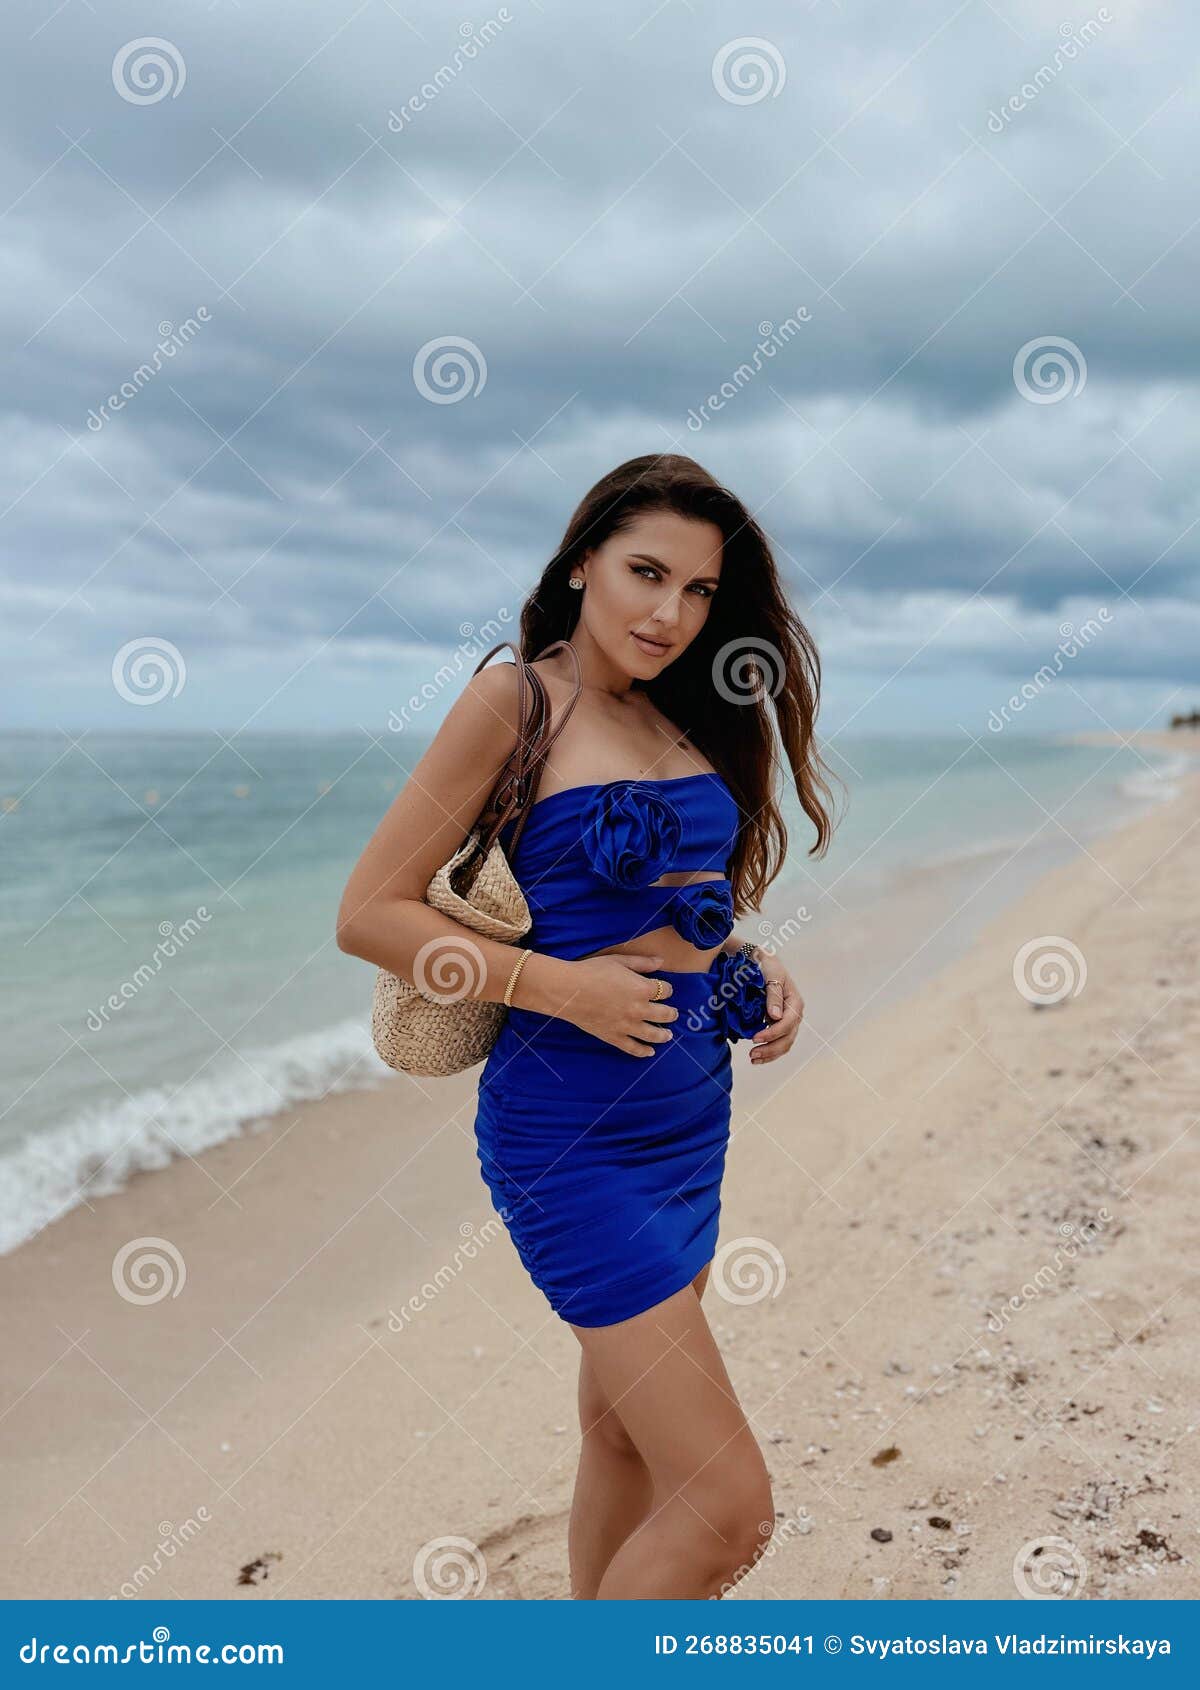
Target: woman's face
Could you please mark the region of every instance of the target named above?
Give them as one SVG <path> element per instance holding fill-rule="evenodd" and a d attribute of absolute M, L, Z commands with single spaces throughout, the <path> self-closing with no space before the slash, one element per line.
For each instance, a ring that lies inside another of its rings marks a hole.
<path fill-rule="evenodd" d="M 708 616 L 722 566 L 722 533 L 716 523 L 683 517 L 672 511 L 647 512 L 589 552 L 572 573 L 585 578 L 581 618 L 587 633 L 618 668 L 638 679 L 650 680 L 680 655 L 702 628 Z"/>

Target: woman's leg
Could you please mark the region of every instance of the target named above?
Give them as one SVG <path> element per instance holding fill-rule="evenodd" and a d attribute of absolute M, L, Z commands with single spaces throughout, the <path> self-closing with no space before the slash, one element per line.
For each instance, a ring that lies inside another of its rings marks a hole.
<path fill-rule="evenodd" d="M 651 1486 L 651 1508 L 613 1555 L 595 1593 L 600 1599 L 701 1598 L 719 1594 L 749 1570 L 769 1539 L 775 1517 L 769 1479 L 761 1453 L 739 1405 L 693 1286 L 688 1287 L 641 1315 L 605 1328 L 574 1328 L 596 1382 L 646 1468 Z"/>
<path fill-rule="evenodd" d="M 653 1489 L 648 1469 L 600 1386 L 585 1354 L 581 1360 L 578 1397 L 582 1441 L 568 1529 L 568 1549 L 572 1596 L 577 1599 L 595 1599 L 602 1576 L 618 1548 L 650 1510 Z"/>
<path fill-rule="evenodd" d="M 572 1596 L 577 1599 L 595 1599 L 601 1579 L 615 1553 L 650 1510 L 653 1494 L 650 1472 L 600 1383 L 585 1351 L 581 1355 L 578 1396 L 581 1433 L 581 1450 L 568 1531 L 568 1548 Z M 696 1296 L 701 1297 L 710 1272 L 707 1264 L 691 1283 Z"/>

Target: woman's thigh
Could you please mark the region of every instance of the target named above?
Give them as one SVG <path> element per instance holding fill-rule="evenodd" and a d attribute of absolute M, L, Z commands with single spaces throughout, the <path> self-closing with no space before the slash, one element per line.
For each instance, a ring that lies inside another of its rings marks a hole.
<path fill-rule="evenodd" d="M 760 1451 L 737 1399 L 693 1284 L 633 1319 L 600 1328 L 573 1328 L 584 1352 L 584 1366 L 660 1488 L 673 1491 L 698 1485 L 719 1484 L 733 1468 L 759 1473 L 764 1470 Z"/>
<path fill-rule="evenodd" d="M 582 1348 L 581 1353 L 578 1397 L 581 1428 L 585 1433 L 596 1433 L 624 1455 L 636 1455 L 638 1451 L 629 1436 L 623 1420 L 602 1386 L 589 1358 L 587 1348 Z M 698 1299 L 702 1297 L 709 1278 L 711 1262 L 704 1266 L 691 1282 L 691 1287 Z"/>

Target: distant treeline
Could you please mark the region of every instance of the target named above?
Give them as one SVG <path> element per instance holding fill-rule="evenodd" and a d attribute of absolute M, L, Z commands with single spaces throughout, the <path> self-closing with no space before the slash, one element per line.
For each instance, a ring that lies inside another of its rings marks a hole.
<path fill-rule="evenodd" d="M 1178 714 L 1172 716 L 1170 723 L 1171 729 L 1188 728 L 1196 729 L 1200 728 L 1200 710 L 1193 710 L 1190 715 Z"/>

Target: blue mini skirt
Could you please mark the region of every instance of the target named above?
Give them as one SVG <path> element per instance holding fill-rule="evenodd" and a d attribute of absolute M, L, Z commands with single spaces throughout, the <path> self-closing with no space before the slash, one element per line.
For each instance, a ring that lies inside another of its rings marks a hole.
<path fill-rule="evenodd" d="M 529 1274 L 559 1317 L 582 1328 L 609 1325 L 643 1312 L 688 1285 L 715 1254 L 731 1108 L 731 1038 L 748 1037 L 761 1008 L 745 1021 L 746 990 L 732 1010 L 722 988 L 730 958 L 705 971 L 657 971 L 674 989 L 665 1002 L 679 1011 L 670 1040 L 654 1045 L 652 1057 L 634 1056 L 562 1019 L 511 1008 L 480 1076 L 475 1135 L 482 1177 Z"/>

